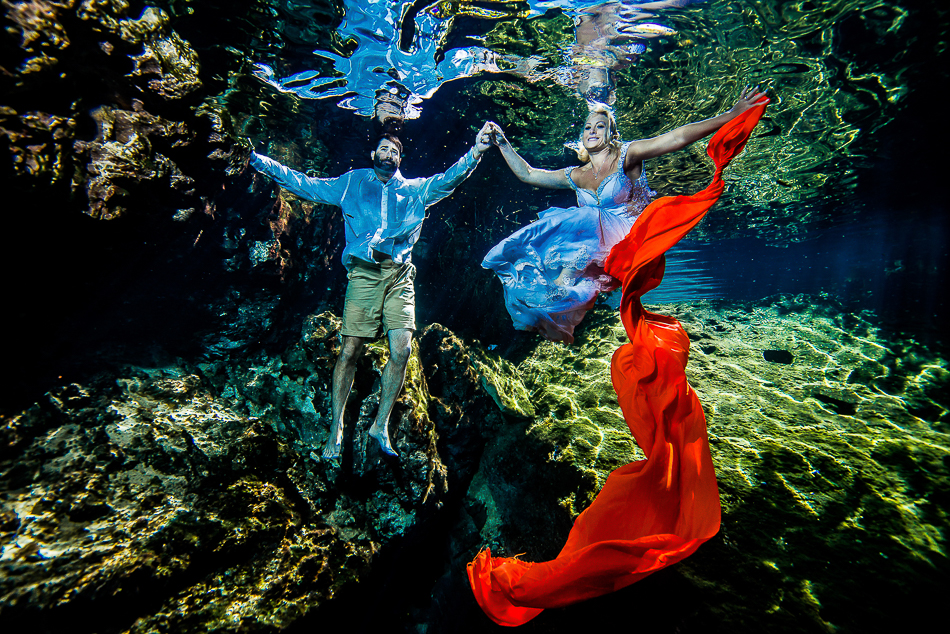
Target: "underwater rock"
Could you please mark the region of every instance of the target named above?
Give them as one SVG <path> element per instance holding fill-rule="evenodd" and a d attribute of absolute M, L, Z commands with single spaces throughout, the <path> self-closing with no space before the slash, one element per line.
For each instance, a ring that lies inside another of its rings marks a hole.
<path fill-rule="evenodd" d="M 19 66 L 6 66 L 2 79 L 4 102 L 0 108 L 0 137 L 10 149 L 15 187 L 28 193 L 52 185 L 55 189 L 44 193 L 58 197 L 58 203 L 71 208 L 80 204 L 91 217 L 114 219 L 132 210 L 140 214 L 163 209 L 211 211 L 212 199 L 228 176 L 238 173 L 248 150 L 233 141 L 229 132 L 230 118 L 211 100 L 215 95 L 203 94 L 197 53 L 170 26 L 168 16 L 160 9 L 126 1 L 80 2 L 73 0 L 33 0 L 29 2 L 4 1 L 8 38 L 18 34 L 18 43 L 6 47 Z M 51 81 L 57 85 L 56 97 L 47 96 Z M 176 217 L 184 220 L 190 213 L 182 213 Z"/>
<path fill-rule="evenodd" d="M 340 319 L 327 312 L 306 319 L 300 339 L 276 357 L 260 353 L 241 360 L 207 362 L 196 367 L 137 368 L 56 389 L 28 410 L 5 419 L 0 434 L 3 551 L 0 557 L 0 606 L 6 623 L 24 626 L 39 615 L 55 631 L 65 630 L 72 615 L 94 613 L 98 628 L 143 633 L 157 628 L 179 632 L 272 631 L 286 628 L 370 573 L 382 554 L 399 551 L 401 542 L 423 534 L 436 516 L 463 496 L 485 440 L 504 417 L 482 384 L 475 353 L 445 328 L 429 325 L 414 344 L 406 384 L 391 418 L 391 435 L 400 460 L 386 460 L 365 433 L 373 421 L 387 348 L 381 342 L 372 343 L 360 363 L 347 426 L 350 433 L 341 465 L 316 458 L 328 433 L 329 389 L 333 364 L 340 348 Z M 505 364 L 493 376 L 500 383 Z"/>
<path fill-rule="evenodd" d="M 172 624 L 179 631 L 228 630 L 244 620 L 280 624 L 303 613 L 366 570 L 375 546 L 361 533 L 342 538 L 327 526 L 310 524 L 313 505 L 304 504 L 297 485 L 320 488 L 285 442 L 260 420 L 241 416 L 209 393 L 198 376 L 171 369 L 141 371 L 89 386 L 68 385 L 13 420 L 3 429 L 4 515 L 18 519 L 4 530 L 2 602 L 5 615 L 15 623 L 42 609 L 52 618 L 83 606 L 98 606 L 100 627 L 147 632 L 155 623 Z"/>
<path fill-rule="evenodd" d="M 135 64 L 130 76 L 156 76 L 148 81 L 148 87 L 154 93 L 167 100 L 179 99 L 200 88 L 198 56 L 191 46 L 170 29 L 168 16 L 158 8 L 148 6 L 138 20 L 124 20 L 118 24 L 121 38 L 129 43 L 142 43 L 143 49 L 142 53 L 131 58 Z"/>
<path fill-rule="evenodd" d="M 916 344 L 891 340 L 862 317 L 847 314 L 824 298 L 801 296 L 775 298 L 753 303 L 699 302 L 649 307 L 681 320 L 694 343 L 687 373 L 704 406 L 723 508 L 722 531 L 685 562 L 610 596 L 561 610 L 547 610 L 530 624 L 538 632 L 573 632 L 596 615 L 625 614 L 633 602 L 652 605 L 641 624 L 670 631 L 707 631 L 709 622 L 726 631 L 864 632 L 928 621 L 924 615 L 934 613 L 947 577 L 946 534 L 950 526 L 945 511 L 950 498 L 950 446 L 946 359 Z M 610 385 L 608 359 L 625 334 L 615 314 L 601 304 L 588 317 L 574 346 L 542 342 L 517 368 L 537 414 L 531 423 L 502 431 L 488 441 L 453 531 L 453 564 L 436 586 L 429 625 L 438 631 L 480 632 L 496 630 L 471 599 L 458 598 L 466 589 L 464 566 L 483 545 L 495 553 L 538 561 L 555 557 L 575 518 L 598 490 L 611 469 L 642 456 L 632 441 Z M 793 357 L 791 364 L 770 362 L 762 353 L 781 349 Z M 856 370 L 866 379 L 859 382 L 850 379 Z"/>
<path fill-rule="evenodd" d="M 69 168 L 76 125 L 75 119 L 35 110 L 31 110 L 20 114 L 14 109 L 8 106 L 0 106 L 0 135 L 4 136 L 9 147 L 12 168 L 14 172 L 25 177 L 35 178 L 46 185 L 68 184 L 72 174 Z"/>
<path fill-rule="evenodd" d="M 104 106 L 91 113 L 98 126 L 97 138 L 90 142 L 76 141 L 74 146 L 79 156 L 84 157 L 88 162 L 86 169 L 88 176 L 85 185 L 89 206 L 87 213 L 97 218 L 110 219 L 124 213 L 130 203 L 130 190 L 147 184 L 158 190 L 173 190 L 186 197 L 194 194 L 194 179 L 185 175 L 171 159 L 153 150 L 153 144 L 160 141 L 170 146 L 189 144 L 191 134 L 182 122 L 168 121 L 144 111 L 144 103 L 137 99 L 132 102 L 132 111 L 115 109 Z"/>

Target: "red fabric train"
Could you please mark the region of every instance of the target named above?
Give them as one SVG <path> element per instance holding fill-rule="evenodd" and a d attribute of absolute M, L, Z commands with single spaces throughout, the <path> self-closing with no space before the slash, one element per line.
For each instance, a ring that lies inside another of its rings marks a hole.
<path fill-rule="evenodd" d="M 741 151 L 768 104 L 768 99 L 725 124 L 710 140 L 707 151 L 717 168 L 710 186 L 695 195 L 660 198 L 648 206 L 625 239 L 613 247 L 604 266 L 607 272 L 622 281 L 621 319 L 630 340 L 614 353 L 611 366 L 613 383 L 628 427 L 647 458 L 613 470 L 591 506 L 579 515 L 560 554 L 553 561 L 532 563 L 510 558 L 496 558 L 485 548 L 468 567 L 468 576 L 477 601 L 487 615 L 499 625 L 514 626 L 524 624 L 546 608 L 561 607 L 618 590 L 685 558 L 719 531 L 721 513 L 717 483 L 710 454 L 703 410 L 685 375 L 689 346 L 687 333 L 675 319 L 648 312 L 641 306 L 640 297 L 661 283 L 665 264 L 664 253 L 686 235 L 705 215 L 723 192 L 722 169 Z"/>

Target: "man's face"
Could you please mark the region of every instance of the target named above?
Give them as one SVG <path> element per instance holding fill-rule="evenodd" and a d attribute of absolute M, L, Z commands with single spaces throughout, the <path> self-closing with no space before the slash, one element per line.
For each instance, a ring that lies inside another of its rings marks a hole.
<path fill-rule="evenodd" d="M 382 139 L 372 155 L 374 166 L 378 170 L 389 173 L 394 173 L 399 167 L 401 163 L 401 158 L 398 146 L 387 139 Z"/>

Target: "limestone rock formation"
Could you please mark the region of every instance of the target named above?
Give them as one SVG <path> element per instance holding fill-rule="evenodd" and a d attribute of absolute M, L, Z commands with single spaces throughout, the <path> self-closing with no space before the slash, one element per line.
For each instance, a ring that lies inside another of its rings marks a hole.
<path fill-rule="evenodd" d="M 693 340 L 687 375 L 704 405 L 723 508 L 722 531 L 688 560 L 614 595 L 562 610 L 549 610 L 524 627 L 531 632 L 570 632 L 594 621 L 622 618 L 636 604 L 640 626 L 666 631 L 707 631 L 709 623 L 728 631 L 863 632 L 890 625 L 924 623 L 939 603 L 937 588 L 946 583 L 950 448 L 946 359 L 914 342 L 890 338 L 864 317 L 849 314 L 829 298 L 793 296 L 747 303 L 707 302 L 659 306 L 657 311 L 680 318 Z M 610 383 L 609 358 L 624 336 L 619 320 L 602 306 L 591 315 L 574 346 L 542 342 L 516 369 L 536 413 L 528 425 L 507 427 L 488 441 L 454 529 L 455 559 L 438 585 L 429 619 L 437 631 L 485 632 L 495 627 L 468 601 L 457 599 L 465 590 L 464 565 L 483 544 L 502 557 L 519 554 L 530 561 L 555 557 L 576 515 L 587 506 L 612 468 L 642 457 L 626 429 Z"/>
<path fill-rule="evenodd" d="M 460 499 L 475 468 L 483 439 L 503 416 L 484 387 L 471 350 L 446 330 L 430 325 L 415 344 L 405 391 L 398 402 L 391 424 L 399 461 L 386 461 L 366 434 L 378 401 L 379 375 L 389 353 L 382 344 L 371 345 L 362 362 L 342 466 L 315 458 L 327 434 L 328 388 L 332 364 L 339 349 L 339 320 L 328 313 L 308 318 L 300 340 L 279 356 L 250 358 L 244 363 L 205 363 L 197 367 L 131 368 L 120 375 L 62 387 L 26 411 L 4 421 L 1 472 L 3 491 L 0 605 L 6 623 L 24 624 L 42 616 L 58 631 L 74 613 L 96 614 L 101 629 L 142 633 L 168 627 L 179 632 L 272 631 L 285 628 L 367 573 L 383 552 L 400 550 L 400 542 L 424 531 L 454 498 Z"/>
<path fill-rule="evenodd" d="M 93 218 L 113 219 L 135 207 L 137 214 L 171 208 L 176 219 L 183 219 L 195 211 L 212 212 L 214 195 L 227 175 L 239 172 L 248 152 L 228 137 L 230 118 L 201 90 L 200 67 L 196 51 L 170 27 L 168 16 L 160 9 L 122 0 L 99 2 L 71 0 L 3 0 L 8 36 L 18 35 L 18 48 L 5 46 L 16 66 L 7 68 L 1 80 L 4 96 L 0 116 L 0 135 L 11 156 L 14 186 L 27 192 L 52 186 L 64 200 L 70 197 Z"/>

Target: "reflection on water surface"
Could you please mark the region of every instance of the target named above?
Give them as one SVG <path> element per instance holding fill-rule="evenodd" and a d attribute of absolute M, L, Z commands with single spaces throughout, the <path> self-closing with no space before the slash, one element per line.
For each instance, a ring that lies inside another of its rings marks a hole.
<path fill-rule="evenodd" d="M 922 24 L 911 4 L 845 0 L 834 2 L 618 2 L 342 3 L 256 2 L 259 14 L 253 25 L 242 18 L 223 18 L 247 31 L 249 46 L 239 53 L 245 70 L 261 79 L 232 78 L 226 101 L 252 137 L 273 141 L 303 139 L 314 133 L 310 112 L 324 112 L 321 99 L 372 116 L 380 95 L 396 93 L 385 108 L 400 108 L 410 117 L 456 117 L 474 126 L 483 115 L 504 125 L 529 160 L 544 167 L 563 165 L 585 98 L 613 103 L 623 138 L 643 138 L 726 109 L 746 82 L 770 85 L 775 99 L 747 151 L 729 168 L 727 192 L 719 206 L 729 209 L 706 220 L 693 237 L 710 240 L 749 226 L 770 241 L 798 240 L 846 210 L 836 209 L 858 188 L 859 175 L 880 150 L 877 133 L 900 114 L 908 90 L 928 59 L 912 47 Z M 707 180 L 710 168 L 701 143 L 649 165 L 652 186 L 664 194 L 696 192 Z M 319 169 L 321 146 L 300 147 L 300 165 Z M 454 103 L 440 106 L 438 89 L 459 78 L 466 81 L 448 97 Z"/>
<path fill-rule="evenodd" d="M 436 173 L 454 160 L 485 118 L 499 122 L 523 155 L 536 166 L 557 169 L 575 160 L 568 148 L 587 109 L 584 97 L 613 103 L 623 139 L 642 138 L 727 109 L 744 83 L 771 85 L 773 101 L 745 152 L 728 168 L 724 197 L 690 236 L 695 253 L 671 252 L 667 280 L 657 291 L 668 298 L 751 297 L 776 292 L 847 291 L 886 305 L 873 288 L 903 289 L 913 284 L 927 306 L 943 305 L 934 274 L 942 265 L 907 266 L 921 252 L 930 263 L 947 261 L 937 242 L 905 226 L 940 227 L 941 204 L 929 198 L 928 174 L 936 174 L 931 161 L 904 161 L 906 148 L 933 144 L 920 122 L 934 101 L 933 88 L 948 75 L 938 43 L 946 40 L 946 10 L 910 0 L 885 4 L 863 0 L 820 2 L 526 2 L 380 3 L 247 1 L 248 11 L 231 10 L 211 0 L 199 4 L 172 3 L 178 29 L 208 58 L 231 70 L 220 100 L 258 149 L 313 175 L 333 175 L 364 165 L 373 112 L 408 117 L 401 133 L 408 152 L 403 168 L 409 176 Z M 520 184 L 491 157 L 449 203 L 432 208 L 417 255 L 421 279 L 438 280 L 438 272 L 462 259 L 476 264 L 491 246 L 550 206 L 569 206 L 573 202 Z M 648 163 L 650 185 L 664 195 L 695 192 L 709 182 L 710 164 L 701 143 Z M 861 228 L 883 221 L 903 243 L 890 240 L 874 251 L 862 247 Z M 449 287 L 431 315 L 447 323 L 455 310 L 465 314 L 465 298 Z M 224 51 L 207 39 L 210 21 L 232 44 Z M 815 243 L 823 243 L 819 266 L 805 264 L 806 256 Z M 787 257 L 793 244 L 802 242 L 801 257 Z"/>

